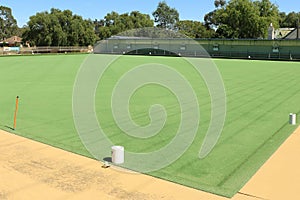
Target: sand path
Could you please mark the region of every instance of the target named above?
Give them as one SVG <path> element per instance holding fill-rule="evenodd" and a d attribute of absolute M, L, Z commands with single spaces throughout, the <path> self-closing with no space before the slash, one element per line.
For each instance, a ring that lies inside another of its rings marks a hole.
<path fill-rule="evenodd" d="M 115 167 L 105 168 L 97 161 L 68 152 L 15 135 L 0 130 L 0 200 L 11 199 L 23 200 L 48 199 L 128 199 L 146 200 L 155 199 L 174 200 L 178 199 L 217 200 L 228 199 L 223 197 L 218 196 L 145 175 L 119 170 Z M 300 153 L 300 126 L 273 155 L 232 200 L 247 200 L 264 199 L 279 200 L 286 199 L 293 200 L 300 199 L 300 161 L 299 157 Z"/>

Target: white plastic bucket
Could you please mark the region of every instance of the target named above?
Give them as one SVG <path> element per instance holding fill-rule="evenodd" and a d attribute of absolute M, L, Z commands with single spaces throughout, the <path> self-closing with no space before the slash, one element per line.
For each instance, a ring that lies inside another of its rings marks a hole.
<path fill-rule="evenodd" d="M 112 155 L 111 154 L 112 158 L 112 163 L 116 164 L 120 164 L 124 163 L 124 147 L 122 146 L 112 146 L 112 153 L 111 151 Z"/>
<path fill-rule="evenodd" d="M 290 113 L 289 118 L 289 123 L 292 125 L 296 125 L 296 114 Z"/>

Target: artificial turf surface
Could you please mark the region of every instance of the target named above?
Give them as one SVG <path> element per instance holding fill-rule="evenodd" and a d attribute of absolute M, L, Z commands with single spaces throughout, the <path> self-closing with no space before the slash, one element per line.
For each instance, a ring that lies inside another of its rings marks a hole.
<path fill-rule="evenodd" d="M 300 62 L 285 62 L 242 60 L 226 60 L 218 59 L 214 60 L 222 76 L 227 96 L 227 107 L 226 120 L 221 136 L 212 152 L 205 159 L 199 159 L 198 154 L 210 121 L 210 98 L 204 82 L 183 59 L 170 57 L 123 56 L 111 65 L 99 82 L 96 94 L 96 110 L 99 123 L 107 135 L 114 143 L 123 145 L 127 151 L 146 152 L 151 152 L 166 145 L 174 136 L 180 120 L 180 110 L 177 100 L 169 90 L 156 84 L 150 84 L 138 89 L 129 101 L 131 116 L 135 123 L 145 127 L 150 121 L 148 110 L 152 104 L 160 104 L 164 106 L 168 114 L 168 118 L 161 132 L 155 136 L 147 139 L 138 139 L 125 135 L 114 122 L 110 107 L 110 98 L 112 89 L 120 77 L 134 66 L 146 63 L 157 63 L 166 64 L 173 67 L 189 80 L 198 98 L 201 115 L 198 133 L 189 149 L 175 162 L 165 168 L 149 173 L 151 175 L 199 189 L 224 196 L 231 197 L 240 189 L 293 131 L 296 127 L 288 124 L 288 116 L 291 112 L 300 114 Z M 77 72 L 87 55 L 49 55 L 45 56 L 26 56 L 0 57 L 0 128 L 57 147 L 80 154 L 91 157 L 81 142 L 74 125 L 72 110 L 72 97 L 73 87 Z M 20 98 L 19 110 L 16 131 L 11 130 L 15 105 L 15 99 L 18 94 Z M 99 55 L 99 60 L 103 56 L 110 55 Z"/>

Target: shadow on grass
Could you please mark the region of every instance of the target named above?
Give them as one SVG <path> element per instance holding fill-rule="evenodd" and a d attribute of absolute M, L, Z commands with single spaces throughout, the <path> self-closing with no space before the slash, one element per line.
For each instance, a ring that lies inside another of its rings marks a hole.
<path fill-rule="evenodd" d="M 112 161 L 112 157 L 107 157 L 103 158 L 103 160 L 111 163 Z"/>
<path fill-rule="evenodd" d="M 5 125 L 4 127 L 6 128 L 14 131 L 15 129 L 9 126 Z"/>

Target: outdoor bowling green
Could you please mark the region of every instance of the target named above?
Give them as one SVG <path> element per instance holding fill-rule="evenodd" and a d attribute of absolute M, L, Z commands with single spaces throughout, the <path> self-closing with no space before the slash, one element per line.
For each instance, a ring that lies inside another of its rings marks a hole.
<path fill-rule="evenodd" d="M 148 174 L 153 176 L 219 195 L 231 197 L 241 188 L 297 127 L 289 124 L 289 113 L 300 114 L 300 63 L 285 61 L 268 61 L 225 59 L 213 59 L 222 77 L 226 93 L 226 119 L 221 135 L 216 145 L 207 157 L 199 160 L 198 153 L 210 123 L 211 111 L 210 96 L 204 80 L 196 74 L 192 66 L 181 57 L 137 56 L 128 56 L 124 55 L 111 64 L 99 81 L 95 96 L 95 110 L 99 123 L 110 140 L 115 144 L 124 146 L 126 150 L 134 152 L 150 152 L 161 148 L 168 144 L 175 136 L 181 120 L 181 114 L 180 105 L 174 93 L 158 84 L 149 84 L 139 88 L 132 96 L 129 102 L 129 108 L 133 122 L 141 126 L 145 126 L 150 123 L 149 112 L 150 105 L 161 104 L 167 112 L 167 120 L 160 132 L 151 138 L 144 139 L 131 137 L 124 133 L 117 125 L 114 120 L 111 108 L 111 93 L 114 86 L 123 74 L 129 71 L 134 67 L 146 63 L 159 63 L 167 65 L 175 69 L 189 81 L 198 99 L 200 114 L 199 128 L 192 144 L 180 158 L 170 165 Z M 85 156 L 92 157 L 81 141 L 75 127 L 72 110 L 72 96 L 77 74 L 82 64 L 88 58 L 88 53 L 75 55 L 48 55 L 8 56 L 0 57 L 0 128 L 9 132 Z M 20 96 L 16 121 L 16 129 L 14 130 L 14 117 L 16 106 L 16 96 Z M 109 55 L 98 55 L 100 63 L 104 57 Z"/>

